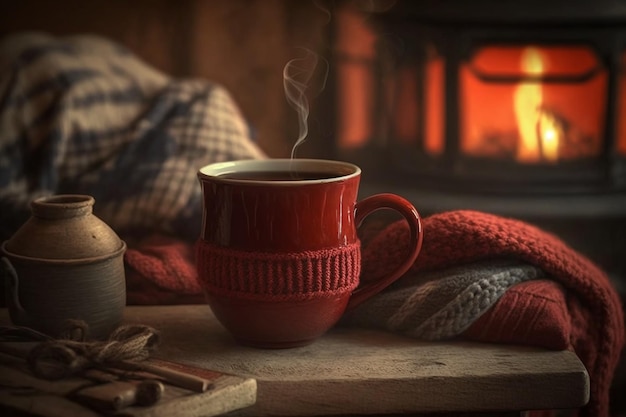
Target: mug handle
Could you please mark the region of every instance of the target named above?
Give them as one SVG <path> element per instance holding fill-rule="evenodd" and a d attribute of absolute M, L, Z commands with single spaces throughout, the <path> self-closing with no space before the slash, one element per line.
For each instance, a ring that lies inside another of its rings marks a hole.
<path fill-rule="evenodd" d="M 350 298 L 347 306 L 347 310 L 354 308 L 381 291 L 394 282 L 410 269 L 417 258 L 421 250 L 423 239 L 423 229 L 420 215 L 412 204 L 404 198 L 394 194 L 386 193 L 370 196 L 356 203 L 355 210 L 355 223 L 358 228 L 361 225 L 365 217 L 374 212 L 381 209 L 391 209 L 397 211 L 405 218 L 409 225 L 410 235 L 409 250 L 408 255 L 402 263 L 387 275 L 354 290 Z"/>

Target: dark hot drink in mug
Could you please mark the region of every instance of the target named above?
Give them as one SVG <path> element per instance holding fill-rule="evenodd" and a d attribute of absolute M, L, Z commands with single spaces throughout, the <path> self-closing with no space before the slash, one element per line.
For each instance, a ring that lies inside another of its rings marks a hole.
<path fill-rule="evenodd" d="M 200 238 L 197 244 L 197 265 L 200 281 L 208 302 L 216 317 L 241 344 L 265 348 L 282 348 L 306 345 L 322 335 L 336 323 L 347 309 L 351 309 L 381 291 L 405 273 L 415 261 L 421 248 L 423 236 L 420 216 L 412 204 L 396 194 L 379 194 L 356 201 L 361 173 L 360 167 L 346 162 L 310 159 L 266 159 L 216 163 L 201 168 L 198 173 L 203 195 L 203 219 Z M 403 264 L 391 269 L 386 276 L 359 286 L 362 253 L 356 229 L 367 215 L 379 209 L 397 210 L 410 225 L 409 252 Z"/>
<path fill-rule="evenodd" d="M 291 170 L 289 171 L 272 171 L 234 172 L 221 175 L 221 178 L 246 180 L 267 181 L 291 181 L 312 180 L 332 178 L 336 174 L 325 172 L 312 172 L 308 171 L 302 172 Z"/>

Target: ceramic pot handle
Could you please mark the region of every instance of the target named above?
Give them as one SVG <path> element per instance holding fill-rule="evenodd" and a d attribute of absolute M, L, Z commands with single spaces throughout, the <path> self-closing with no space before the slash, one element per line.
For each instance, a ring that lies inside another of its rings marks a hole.
<path fill-rule="evenodd" d="M 18 275 L 15 269 L 7 257 L 2 257 L 0 260 L 0 267 L 1 275 L 5 281 L 5 290 L 6 304 L 9 309 L 12 318 L 16 315 L 25 316 L 25 313 L 21 305 L 19 298 L 19 290 L 18 292 L 19 280 Z"/>
<path fill-rule="evenodd" d="M 378 279 L 361 286 L 354 291 L 348 303 L 347 309 L 352 309 L 371 297 L 384 289 L 406 273 L 414 263 L 421 250 L 423 239 L 423 229 L 420 215 L 412 204 L 407 200 L 395 194 L 384 193 L 374 195 L 357 202 L 355 209 L 355 225 L 360 226 L 365 217 L 374 212 L 380 209 L 392 209 L 398 212 L 405 218 L 408 223 L 410 232 L 408 249 L 408 253 L 406 259 L 392 271 L 386 275 Z"/>

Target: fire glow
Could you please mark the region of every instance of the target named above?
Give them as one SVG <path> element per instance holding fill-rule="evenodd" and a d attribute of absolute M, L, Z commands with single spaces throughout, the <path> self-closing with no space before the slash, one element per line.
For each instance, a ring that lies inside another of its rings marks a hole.
<path fill-rule="evenodd" d="M 479 49 L 460 69 L 460 88 L 461 148 L 464 154 L 482 158 L 512 160 L 521 165 L 546 164 L 554 165 L 561 162 L 592 157 L 600 152 L 606 97 L 607 75 L 594 54 L 588 48 L 571 46 L 527 46 L 490 46 Z"/>
<path fill-rule="evenodd" d="M 553 162 L 558 160 L 558 150 L 563 130 L 559 125 L 557 120 L 543 110 L 543 88 L 541 83 L 532 81 L 522 83 L 516 90 L 514 97 L 514 103 L 520 139 L 518 143 L 516 157 L 519 162 L 533 163 L 542 160 Z M 524 50 L 522 57 L 522 71 L 529 76 L 540 77 L 544 71 L 544 61 L 539 50 L 531 47 Z"/>
<path fill-rule="evenodd" d="M 338 68 L 338 97 L 337 140 L 340 150 L 364 149 L 372 143 L 388 144 L 410 153 L 413 149 L 433 160 L 438 160 L 444 155 L 459 155 L 464 158 L 509 163 L 513 165 L 554 165 L 598 158 L 604 148 L 609 97 L 609 72 L 597 52 L 590 45 L 565 43 L 543 44 L 495 43 L 476 46 L 466 57 L 457 62 L 448 60 L 445 48 L 440 48 L 436 43 L 424 42 L 422 60 L 392 61 L 377 65 L 377 38 L 367 25 L 356 16 L 344 12 L 338 15 L 339 27 L 337 49 L 342 53 Z M 618 149 L 626 149 L 626 123 L 619 122 Z M 626 94 L 620 93 L 620 100 L 626 103 Z"/>

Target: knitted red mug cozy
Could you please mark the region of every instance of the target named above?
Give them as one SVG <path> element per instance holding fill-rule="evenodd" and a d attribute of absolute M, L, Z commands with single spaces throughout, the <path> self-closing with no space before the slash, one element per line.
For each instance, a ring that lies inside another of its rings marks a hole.
<path fill-rule="evenodd" d="M 308 159 L 267 159 L 217 163 L 201 168 L 198 174 L 203 194 L 203 221 L 197 247 L 197 264 L 199 279 L 208 303 L 219 321 L 242 344 L 266 348 L 281 348 L 305 345 L 319 337 L 337 322 L 346 310 L 354 307 L 384 289 L 408 270 L 419 254 L 423 237 L 421 218 L 411 203 L 395 194 L 378 194 L 356 202 L 361 172 L 359 167 L 345 162 Z M 356 228 L 368 214 L 383 208 L 395 209 L 407 220 L 410 230 L 409 251 L 404 262 L 379 280 L 358 286 L 361 267 L 361 250 Z"/>

